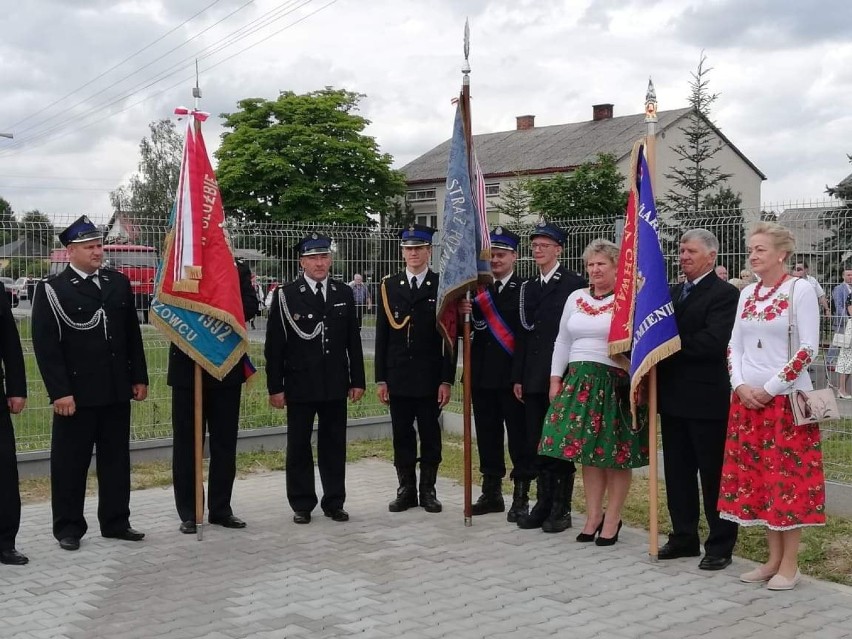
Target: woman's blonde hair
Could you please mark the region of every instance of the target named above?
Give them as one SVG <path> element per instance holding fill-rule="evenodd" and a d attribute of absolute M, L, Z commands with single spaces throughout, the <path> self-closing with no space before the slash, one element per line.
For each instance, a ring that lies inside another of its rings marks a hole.
<path fill-rule="evenodd" d="M 778 250 L 786 252 L 785 260 L 791 256 L 795 250 L 795 238 L 792 232 L 787 228 L 775 222 L 762 221 L 752 226 L 748 234 L 748 239 L 757 234 L 763 234 L 770 238 L 773 246 Z"/>
<path fill-rule="evenodd" d="M 619 247 L 609 240 L 598 238 L 589 243 L 582 254 L 583 263 L 586 264 L 589 258 L 595 254 L 604 254 L 613 264 L 617 264 L 619 255 Z"/>

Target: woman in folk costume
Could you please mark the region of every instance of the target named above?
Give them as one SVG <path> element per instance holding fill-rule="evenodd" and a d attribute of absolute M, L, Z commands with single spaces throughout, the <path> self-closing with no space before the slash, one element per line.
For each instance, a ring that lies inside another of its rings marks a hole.
<path fill-rule="evenodd" d="M 614 304 L 614 291 L 619 248 L 609 241 L 598 239 L 589 244 L 583 255 L 591 287 L 572 292 L 565 305 L 552 357 L 550 385 L 551 405 L 544 422 L 538 455 L 549 457 L 555 466 L 568 461 L 582 463 L 587 515 L 586 524 L 576 538 L 578 542 L 594 542 L 600 546 L 614 545 L 621 527 L 621 511 L 631 484 L 631 469 L 648 465 L 647 410 L 640 420 L 640 427 L 633 431 L 629 403 L 629 378 L 626 370 L 628 362 L 622 355 L 612 359 L 608 354 L 608 338 Z M 604 514 L 603 503 L 608 495 L 608 508 Z"/>
<path fill-rule="evenodd" d="M 851 374 L 852 376 L 852 344 L 848 347 L 840 347 L 835 368 L 835 370 L 839 375 L 837 396 L 841 399 L 852 399 L 852 395 L 848 394 L 848 381 Z M 842 322 L 840 326 L 845 334 L 849 334 L 852 329 L 852 301 L 852 294 L 846 297 L 844 305 L 842 309 L 838 309 L 838 314 L 842 314 Z"/>
<path fill-rule="evenodd" d="M 807 282 L 788 275 L 786 264 L 795 247 L 793 233 L 776 223 L 761 222 L 750 231 L 747 249 L 751 268 L 760 280 L 742 290 L 728 353 L 729 369 L 733 391 L 718 505 L 721 517 L 745 526 L 766 525 L 769 558 L 763 565 L 742 575 L 741 580 L 747 583 L 767 583 L 770 590 L 790 590 L 800 581 L 797 558 L 803 526 L 824 525 L 824 480 L 819 429 L 817 425 L 796 426 L 789 402 L 790 393 L 797 390 L 811 390 L 812 385 L 807 368 L 817 353 L 819 340 L 819 307 L 815 291 Z M 795 320 L 794 331 L 790 331 L 792 309 Z"/>

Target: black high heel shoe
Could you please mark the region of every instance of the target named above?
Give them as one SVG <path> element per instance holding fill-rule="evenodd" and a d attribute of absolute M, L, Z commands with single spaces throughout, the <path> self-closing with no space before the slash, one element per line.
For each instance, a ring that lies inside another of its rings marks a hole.
<path fill-rule="evenodd" d="M 618 540 L 619 534 L 622 527 L 623 521 L 619 520 L 617 531 L 615 535 L 610 538 L 606 538 L 602 536 L 598 536 L 594 543 L 598 546 L 610 546 L 615 544 Z"/>
<path fill-rule="evenodd" d="M 592 534 L 588 534 L 581 532 L 577 535 L 576 540 L 577 542 L 586 543 L 590 542 L 595 541 L 595 537 L 600 534 L 603 526 L 603 518 L 601 522 Z"/>

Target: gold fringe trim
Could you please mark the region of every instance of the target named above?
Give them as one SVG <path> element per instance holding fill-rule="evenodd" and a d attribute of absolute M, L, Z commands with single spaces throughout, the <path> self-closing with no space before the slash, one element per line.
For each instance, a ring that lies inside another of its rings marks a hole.
<path fill-rule="evenodd" d="M 630 366 L 630 362 L 629 358 L 625 355 L 620 353 L 615 354 L 610 356 L 617 366 L 623 370 L 629 373 Z"/>
<path fill-rule="evenodd" d="M 185 298 L 171 295 L 163 293 L 159 286 L 155 296 L 156 300 L 176 307 L 189 310 L 221 320 L 226 323 L 244 340 L 248 339 L 246 329 L 240 325 L 239 320 L 233 315 L 221 309 L 215 308 L 199 302 L 190 301 Z"/>
<path fill-rule="evenodd" d="M 631 337 L 626 338 L 609 343 L 608 348 L 608 355 L 614 359 L 619 355 L 624 353 L 630 350 L 632 343 Z"/>
<path fill-rule="evenodd" d="M 396 322 L 390 309 L 387 295 L 385 277 L 382 281 L 380 289 L 383 306 L 387 319 L 391 327 L 396 330 L 399 330 L 405 327 L 410 321 L 410 315 L 405 317 L 402 322 Z"/>
<path fill-rule="evenodd" d="M 173 282 L 173 290 L 175 291 L 197 293 L 199 292 L 199 281 L 195 280 L 177 280 Z"/>
<path fill-rule="evenodd" d="M 661 361 L 666 358 L 681 350 L 681 341 L 678 334 L 650 352 L 640 367 L 633 376 L 631 380 L 630 395 L 630 404 L 634 429 L 637 427 L 637 413 L 636 392 L 640 385 L 644 380 L 649 371 Z M 655 416 L 649 416 L 650 420 Z"/>
<path fill-rule="evenodd" d="M 172 295 L 164 292 L 162 286 L 162 276 L 156 282 L 154 299 L 176 307 L 186 309 L 224 321 L 244 340 L 248 340 L 247 330 L 240 323 L 237 317 L 223 310 L 202 303 L 189 300 L 185 298 Z M 167 234 L 164 244 L 163 255 L 168 255 L 171 250 L 174 239 L 174 228 Z M 182 290 L 177 287 L 177 281 L 172 283 L 175 291 Z M 186 291 L 198 293 L 198 289 L 194 291 Z"/>
<path fill-rule="evenodd" d="M 220 366 L 215 366 L 199 351 L 183 340 L 177 332 L 154 313 L 150 313 L 150 322 L 184 353 L 203 368 L 207 372 L 216 379 L 220 381 L 238 364 L 247 350 L 247 342 L 244 338 Z"/>
<path fill-rule="evenodd" d="M 202 266 L 191 265 L 183 266 L 184 270 L 184 274 L 185 278 L 190 279 L 198 280 L 202 279 Z"/>

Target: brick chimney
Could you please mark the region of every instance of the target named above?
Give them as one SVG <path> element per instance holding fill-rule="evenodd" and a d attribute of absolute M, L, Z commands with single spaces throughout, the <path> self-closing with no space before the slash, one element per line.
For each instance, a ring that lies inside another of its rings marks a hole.
<path fill-rule="evenodd" d="M 593 105 L 593 121 L 599 121 L 613 118 L 613 111 L 614 105 L 606 103 L 602 104 Z"/>
<path fill-rule="evenodd" d="M 523 115 L 521 116 L 516 116 L 516 130 L 530 130 L 534 128 L 535 115 Z"/>

